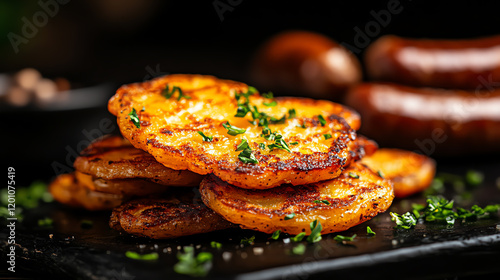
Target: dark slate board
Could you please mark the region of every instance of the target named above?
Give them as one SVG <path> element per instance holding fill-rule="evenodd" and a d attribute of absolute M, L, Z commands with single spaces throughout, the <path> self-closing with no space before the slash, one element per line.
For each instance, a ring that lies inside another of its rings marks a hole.
<path fill-rule="evenodd" d="M 176 255 L 178 248 L 187 245 L 197 246 L 199 251 L 208 251 L 214 254 L 213 268 L 206 278 L 211 279 L 229 278 L 246 279 L 296 279 L 323 278 L 362 279 L 435 279 L 459 276 L 500 275 L 500 218 L 458 223 L 453 227 L 434 224 L 419 224 L 413 230 L 394 230 L 388 212 L 340 234 L 347 235 L 358 234 L 356 240 L 348 245 L 339 244 L 333 240 L 334 234 L 324 236 L 322 242 L 307 245 L 305 255 L 295 256 L 290 254 L 290 250 L 296 244 L 270 240 L 268 235 L 246 230 L 234 229 L 172 240 L 150 240 L 122 235 L 107 226 L 109 212 L 91 213 L 70 209 L 52 202 L 28 212 L 16 231 L 17 272 L 14 276 L 71 278 L 80 279 L 158 279 L 187 278 L 174 272 L 172 267 L 177 262 Z M 468 201 L 462 201 L 460 206 L 468 207 L 472 204 L 483 205 L 500 202 L 500 191 L 495 182 L 500 175 L 500 164 L 490 163 L 481 165 L 468 166 L 486 173 L 486 179 L 483 185 L 472 190 L 472 198 Z M 394 201 L 390 211 L 402 213 L 410 209 L 412 203 L 424 203 L 423 194 L 406 199 Z M 156 261 L 139 261 L 126 258 L 124 253 L 129 250 L 143 253 L 158 252 L 161 257 Z M 449 171 L 462 175 L 468 168 L 449 163 L 439 166 L 441 171 Z M 54 228 L 44 229 L 36 226 L 38 218 L 51 217 L 54 221 Z M 242 247 L 239 243 L 241 238 L 256 235 L 255 245 Z M 5 265 L 6 245 L 5 226 L 1 234 L 2 261 Z M 93 220 L 93 226 L 87 230 L 80 227 L 82 219 Z M 224 245 L 220 250 L 210 248 L 210 241 L 218 241 Z M 367 236 L 366 229 L 368 225 L 377 233 L 374 237 Z M 449 187 L 444 197 L 451 198 L 457 194 Z M 255 253 L 256 248 L 263 248 L 263 254 Z M 225 260 L 222 256 L 230 254 L 232 258 Z"/>

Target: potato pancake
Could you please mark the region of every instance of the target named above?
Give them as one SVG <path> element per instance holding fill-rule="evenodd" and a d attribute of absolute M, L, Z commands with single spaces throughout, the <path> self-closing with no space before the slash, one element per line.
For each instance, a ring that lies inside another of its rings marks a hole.
<path fill-rule="evenodd" d="M 352 163 L 338 178 L 317 183 L 300 186 L 285 185 L 269 190 L 246 190 L 231 185 L 212 175 L 205 178 L 201 183 L 200 190 L 204 203 L 227 220 L 242 227 L 267 233 L 272 233 L 277 230 L 296 235 L 302 232 L 310 233 L 310 223 L 317 219 L 323 227 L 322 233 L 326 233 L 342 231 L 368 220 L 389 208 L 394 197 L 393 187 L 390 181 L 382 178 L 368 168 L 358 163 Z M 288 215 L 295 215 L 290 219 L 284 219 Z"/>
<path fill-rule="evenodd" d="M 194 190 L 189 192 L 176 190 L 177 191 L 163 198 L 148 198 L 138 199 L 127 202 L 119 207 L 114 209 L 109 223 L 112 228 L 134 235 L 158 239 L 173 238 L 190 235 L 209 232 L 234 227 L 234 225 L 225 220 L 219 215 L 204 205 L 200 198 L 198 190 Z"/>
<path fill-rule="evenodd" d="M 146 180 L 140 179 L 114 179 L 108 180 L 100 178 L 94 178 L 90 175 L 76 171 L 74 173 L 79 184 L 85 187 L 90 190 L 104 193 L 124 195 L 125 196 L 144 196 L 152 194 L 156 194 L 166 192 L 169 188 L 169 187 L 151 182 Z"/>
<path fill-rule="evenodd" d="M 402 198 L 417 193 L 426 189 L 431 184 L 435 174 L 435 169 L 436 165 L 434 160 L 426 156 L 403 150 L 397 149 L 388 149 L 386 148 L 377 150 L 374 154 L 363 158 L 361 162 L 370 168 L 375 171 L 381 171 L 382 175 L 394 183 L 394 190 L 396 198 Z"/>
<path fill-rule="evenodd" d="M 125 197 L 121 195 L 104 193 L 90 190 L 80 184 L 73 174 L 61 174 L 49 185 L 49 190 L 56 201 L 69 206 L 79 208 L 84 208 L 91 211 L 104 210 L 110 210 L 120 205 L 125 199 Z"/>
<path fill-rule="evenodd" d="M 146 82 L 121 86 L 110 100 L 108 106 L 110 112 L 117 116 L 117 121 L 122 133 L 134 146 L 150 153 L 159 162 L 167 167 L 178 170 L 187 169 L 199 174 L 213 173 L 223 180 L 240 187 L 252 189 L 268 189 L 287 183 L 294 185 L 306 184 L 334 178 L 340 175 L 342 169 L 352 161 L 351 144 L 356 138 L 355 130 L 361 125 L 359 115 L 351 109 L 332 102 L 302 98 L 273 98 L 270 94 L 261 96 L 255 89 L 242 83 L 226 80 L 220 80 L 212 76 L 190 75 L 169 75 Z"/>
<path fill-rule="evenodd" d="M 134 148 L 128 141 L 119 136 L 108 136 L 95 141 L 88 146 L 74 162 L 74 166 L 77 171 L 90 175 L 94 178 L 98 178 L 106 180 L 125 179 L 144 179 L 159 184 L 169 186 L 198 186 L 203 177 L 195 173 L 185 170 L 180 171 L 168 168 L 156 161 L 154 157 L 142 150 Z"/>

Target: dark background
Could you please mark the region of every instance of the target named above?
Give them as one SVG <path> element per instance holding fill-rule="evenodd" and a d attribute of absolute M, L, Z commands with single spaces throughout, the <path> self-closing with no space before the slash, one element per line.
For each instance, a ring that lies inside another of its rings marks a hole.
<path fill-rule="evenodd" d="M 15 53 L 8 37 L 9 32 L 22 35 L 23 17 L 31 21 L 35 13 L 43 10 L 37 1 L 0 1 L 0 72 L 13 73 L 25 67 L 34 67 L 48 78 L 67 77 L 75 87 L 93 86 L 107 83 L 112 85 L 101 93 L 108 98 L 119 85 L 151 78 L 165 73 L 200 73 L 252 83 L 248 70 L 255 52 L 263 42 L 281 31 L 294 29 L 315 31 L 323 34 L 339 42 L 355 46 L 355 27 L 364 30 L 366 25 L 374 19 L 371 11 L 387 10 L 387 1 L 230 1 L 97 0 L 74 1 L 58 6 L 58 12 L 25 44 L 19 44 L 19 52 Z M 35 112 L 24 110 L 2 112 L 1 116 L 6 124 L 2 129 L 1 156 L 3 166 L 16 166 L 19 184 L 26 184 L 35 179 L 48 180 L 57 174 L 50 165 L 55 162 L 65 163 L 68 152 L 65 147 L 78 151 L 80 144 L 86 141 L 86 136 L 81 131 L 99 128 L 99 120 L 113 117 L 106 112 L 105 101 L 93 108 L 62 112 Z M 466 38 L 498 34 L 500 30 L 499 3 L 494 1 L 419 1 L 400 0 L 402 11 L 398 14 L 393 14 L 389 23 L 373 36 L 370 41 L 387 34 L 419 38 Z M 223 13 L 222 22 L 213 3 L 231 7 Z M 361 60 L 363 51 L 356 54 Z"/>

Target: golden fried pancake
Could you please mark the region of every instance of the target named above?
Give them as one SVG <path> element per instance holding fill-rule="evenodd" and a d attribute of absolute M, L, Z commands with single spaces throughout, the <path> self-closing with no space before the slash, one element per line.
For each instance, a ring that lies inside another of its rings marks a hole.
<path fill-rule="evenodd" d="M 90 175 L 85 174 L 75 170 L 75 175 L 77 180 L 79 184 L 93 191 L 101 192 L 105 193 L 116 194 L 127 196 L 146 196 L 146 195 L 162 193 L 167 191 L 169 187 L 151 182 L 146 180 L 140 179 L 114 179 L 108 180 L 100 178 L 94 178 Z"/>
<path fill-rule="evenodd" d="M 83 208 L 93 211 L 100 210 L 110 210 L 120 205 L 125 199 L 125 197 L 121 195 L 104 193 L 93 191 L 79 184 L 74 175 L 75 174 L 61 174 L 49 186 L 49 190 L 55 200 L 61 203 L 72 207 Z"/>
<path fill-rule="evenodd" d="M 223 180 L 242 188 L 259 189 L 273 188 L 285 183 L 296 185 L 310 183 L 337 177 L 343 168 L 352 161 L 351 144 L 356 138 L 355 130 L 360 126 L 359 115 L 352 110 L 333 102 L 300 98 L 264 98 L 243 83 L 226 80 L 220 80 L 212 76 L 190 75 L 169 75 L 146 82 L 121 86 L 110 100 L 108 106 L 110 112 L 117 116 L 118 124 L 123 135 L 136 147 L 146 151 L 155 157 L 158 162 L 172 169 L 181 170 L 187 169 L 200 174 L 213 173 Z M 236 150 L 243 140 L 247 142 L 249 150 Z M 243 109 L 250 111 L 239 117 L 234 116 Z M 246 94 L 254 93 L 246 99 Z M 202 132 L 206 137 L 201 136 L 198 132 Z M 263 130 L 267 126 L 269 131 Z"/>
<path fill-rule="evenodd" d="M 156 239 L 173 238 L 190 235 L 209 232 L 234 227 L 234 225 L 226 221 L 220 216 L 204 205 L 200 198 L 197 190 L 188 192 L 184 191 L 181 192 L 177 191 L 163 198 L 146 198 L 133 200 L 128 202 L 113 210 L 109 225 L 114 229 L 138 236 L 143 236 Z"/>
<path fill-rule="evenodd" d="M 326 233 L 342 231 L 368 220 L 389 208 L 394 197 L 392 182 L 382 178 L 366 167 L 357 163 L 352 163 L 339 177 L 332 180 L 300 186 L 285 185 L 269 190 L 246 190 L 231 185 L 212 175 L 205 178 L 201 183 L 200 190 L 204 203 L 227 220 L 242 227 L 269 233 L 279 230 L 291 234 L 298 234 L 302 232 L 310 233 L 310 223 L 318 219 L 323 227 L 322 233 Z M 285 220 L 285 216 L 294 213 L 295 217 L 291 219 Z"/>
<path fill-rule="evenodd" d="M 105 180 L 126 179 L 144 179 L 159 184 L 169 186 L 198 186 L 202 179 L 202 176 L 186 170 L 175 170 L 168 168 L 157 162 L 153 156 L 139 149 L 134 148 L 128 141 L 119 136 L 108 136 L 95 141 L 88 146 L 74 162 L 74 166 L 77 171 L 90 175 L 94 178 L 100 178 Z"/>
<path fill-rule="evenodd" d="M 397 149 L 379 149 L 372 155 L 363 158 L 361 162 L 373 170 L 376 171 L 380 170 L 383 176 L 394 183 L 394 187 L 395 197 L 402 198 L 424 190 L 431 184 L 435 174 L 435 161 L 426 156 L 403 150 Z"/>

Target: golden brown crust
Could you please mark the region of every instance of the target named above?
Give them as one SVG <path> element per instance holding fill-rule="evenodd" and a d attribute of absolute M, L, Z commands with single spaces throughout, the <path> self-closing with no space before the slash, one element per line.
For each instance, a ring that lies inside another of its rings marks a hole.
<path fill-rule="evenodd" d="M 49 185 L 49 190 L 56 201 L 69 206 L 79 208 L 84 208 L 91 211 L 106 210 L 110 210 L 119 205 L 125 200 L 125 197 L 121 195 L 104 193 L 93 191 L 81 185 L 77 180 L 73 174 L 61 174 Z"/>
<path fill-rule="evenodd" d="M 380 170 L 383 174 L 384 177 L 390 180 L 394 183 L 394 191 L 396 197 L 401 198 L 417 193 L 424 190 L 430 186 L 434 177 L 435 171 L 435 161 L 426 156 L 403 150 L 395 149 L 379 149 L 375 154 L 365 157 L 360 162 L 375 171 Z"/>
<path fill-rule="evenodd" d="M 290 145 L 291 153 L 276 148 L 272 151 L 259 149 L 258 143 L 270 144 L 274 143 L 260 136 L 263 127 L 250 124 L 250 113 L 244 118 L 234 117 L 238 108 L 234 93 L 247 91 L 247 85 L 232 81 L 220 80 L 210 76 L 192 75 L 170 75 L 147 82 L 122 86 L 111 99 L 108 106 L 110 111 L 117 116 L 118 124 L 123 135 L 136 147 L 144 150 L 153 155 L 157 161 L 170 168 L 178 170 L 188 169 L 199 174 L 213 173 L 224 180 L 243 188 L 263 189 L 275 187 L 284 183 L 290 183 L 296 185 L 334 178 L 339 175 L 343 167 L 348 165 L 352 158 L 350 151 L 350 143 L 356 139 L 355 131 L 360 125 L 359 116 L 353 111 L 341 105 L 327 101 L 298 98 L 276 98 L 277 106 L 269 107 L 262 105 L 267 100 L 257 94 L 250 96 L 250 102 L 258 107 L 259 111 L 279 118 L 288 113 L 288 109 L 296 109 L 297 117 L 286 120 L 286 124 L 269 124 L 271 131 L 280 131 L 287 143 L 297 141 L 298 145 Z M 255 164 L 243 163 L 238 158 L 237 145 L 241 143 L 243 137 L 247 139 L 259 163 Z M 160 93 L 167 85 L 180 87 L 185 95 L 191 98 L 177 101 L 178 92 L 168 100 Z M 226 129 L 221 125 L 227 121 L 237 127 L 246 129 L 245 133 L 234 136 L 228 135 Z M 136 110 L 142 126 L 138 129 L 128 117 L 132 109 Z M 205 142 L 196 131 L 201 131 L 206 135 L 214 137 L 212 142 Z M 327 121 L 323 127 L 317 117 L 321 114 Z M 331 139 L 325 139 L 324 134 L 332 134 Z M 300 127 L 304 122 L 308 127 L 304 129 Z"/>
<path fill-rule="evenodd" d="M 198 186 L 202 179 L 202 176 L 186 170 L 175 170 L 168 168 L 157 162 L 153 156 L 139 149 L 134 148 L 128 141 L 119 136 L 108 136 L 95 141 L 88 146 L 75 161 L 74 165 L 76 170 L 82 173 L 88 174 L 95 178 L 101 178 L 107 181 L 118 179 L 144 179 L 159 184 L 169 186 Z"/>
<path fill-rule="evenodd" d="M 238 224 L 242 227 L 269 233 L 279 230 L 291 234 L 297 234 L 301 232 L 310 233 L 309 224 L 316 219 L 320 221 L 323 227 L 322 233 L 326 233 L 342 231 L 365 221 L 388 209 L 394 197 L 392 182 L 382 178 L 366 167 L 357 163 L 353 163 L 339 177 L 332 180 L 301 186 L 284 185 L 270 190 L 246 190 L 232 186 L 212 175 L 205 178 L 202 182 L 200 188 L 202 198 L 206 205 L 232 223 Z M 284 220 L 285 215 L 295 213 L 295 218 L 288 220 Z M 314 202 L 314 200 L 328 200 L 330 205 Z M 354 178 L 357 174 L 358 178 Z"/>
<path fill-rule="evenodd" d="M 157 239 L 173 238 L 190 235 L 209 232 L 234 227 L 233 225 L 205 206 L 199 197 L 198 191 L 193 192 L 185 192 L 172 194 L 163 198 L 150 198 L 138 199 L 130 201 L 113 210 L 109 225 L 114 229 L 138 236 L 142 236 Z"/>

